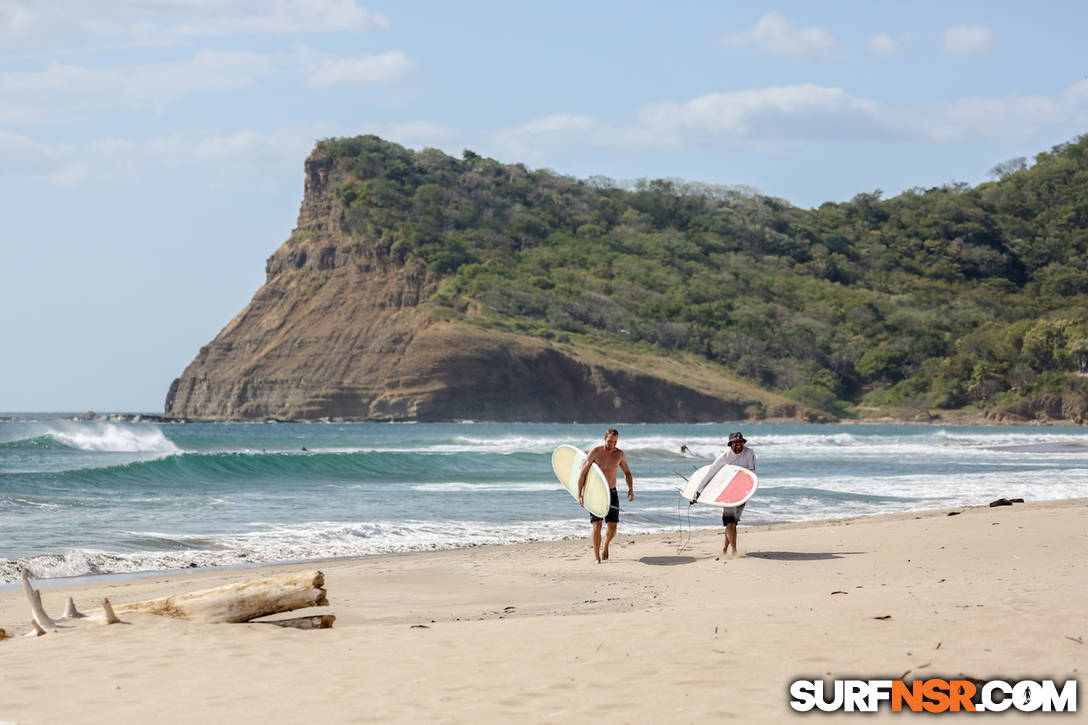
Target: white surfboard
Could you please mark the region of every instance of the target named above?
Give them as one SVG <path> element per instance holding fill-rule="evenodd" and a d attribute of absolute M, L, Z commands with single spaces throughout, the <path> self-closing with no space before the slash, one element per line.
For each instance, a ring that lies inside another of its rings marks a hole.
<path fill-rule="evenodd" d="M 755 473 L 745 468 L 733 465 L 725 465 L 714 477 L 703 490 L 697 503 L 723 507 L 735 507 L 747 502 L 758 488 L 758 478 Z M 709 471 L 712 466 L 708 465 L 696 470 L 682 489 L 680 495 L 689 500 L 694 498 L 698 485 Z"/>
<path fill-rule="evenodd" d="M 578 482 L 582 466 L 588 455 L 576 447 L 564 444 L 555 449 L 552 455 L 553 472 L 576 501 L 578 497 Z M 608 513 L 610 505 L 610 493 L 607 480 L 598 465 L 594 462 L 587 474 L 583 491 L 583 507 L 593 515 L 603 518 Z"/>

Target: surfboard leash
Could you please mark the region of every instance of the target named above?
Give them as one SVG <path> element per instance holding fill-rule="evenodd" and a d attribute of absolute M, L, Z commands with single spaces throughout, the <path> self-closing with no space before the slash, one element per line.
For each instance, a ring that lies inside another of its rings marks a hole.
<path fill-rule="evenodd" d="M 677 555 L 681 553 L 690 545 L 691 533 L 690 513 L 693 503 L 688 500 L 688 506 L 686 512 L 686 529 L 685 531 L 684 519 L 680 507 L 680 501 L 685 500 L 683 496 L 678 496 L 677 503 L 678 529 L 680 530 L 681 540 L 677 547 Z M 672 471 L 687 482 L 689 479 L 678 472 L 674 470 Z"/>
<path fill-rule="evenodd" d="M 690 543 L 691 535 L 690 510 L 692 505 L 689 501 L 686 513 L 686 528 L 685 521 L 680 509 L 680 502 L 683 498 L 678 496 L 677 503 L 678 526 L 681 538 L 676 550 L 678 555 L 684 552 Z"/>

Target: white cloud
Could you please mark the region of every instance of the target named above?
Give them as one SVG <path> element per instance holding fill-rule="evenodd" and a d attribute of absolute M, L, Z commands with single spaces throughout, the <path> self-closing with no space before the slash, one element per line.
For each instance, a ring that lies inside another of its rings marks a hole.
<path fill-rule="evenodd" d="M 106 68 L 91 68 L 51 62 L 43 70 L 0 73 L 0 122 L 14 123 L 43 122 L 69 123 L 106 109 L 124 109 L 147 108 L 159 110 L 191 93 L 237 91 L 251 86 L 257 77 L 273 73 L 278 63 L 276 59 L 252 53 L 204 50 L 185 60 L 160 63 Z"/>
<path fill-rule="evenodd" d="M 76 163 L 63 166 L 55 172 L 47 175 L 47 178 L 54 184 L 58 186 L 79 186 L 88 180 L 91 170 L 89 165 L 84 163 Z"/>
<path fill-rule="evenodd" d="M 48 147 L 38 143 L 24 135 L 7 132 L 0 128 L 0 176 L 14 176 L 39 173 L 50 170 L 55 164 L 54 155 Z"/>
<path fill-rule="evenodd" d="M 1088 104 L 1081 104 L 1079 110 L 1076 104 L 1063 103 L 1059 98 L 1039 96 L 1011 96 L 998 99 L 976 98 L 961 99 L 927 108 L 906 109 L 901 113 L 903 122 L 911 127 L 917 135 L 928 141 L 946 143 L 982 138 L 1002 139 L 1029 138 L 1039 130 L 1052 123 L 1070 123 L 1087 118 Z"/>
<path fill-rule="evenodd" d="M 542 118 L 523 123 L 518 130 L 527 134 L 565 133 L 569 132 L 584 133 L 592 130 L 597 126 L 593 118 L 582 115 L 560 114 L 553 114 Z"/>
<path fill-rule="evenodd" d="M 1027 138 L 1050 126 L 1088 125 L 1088 77 L 1056 96 L 1011 96 L 1004 98 L 966 98 L 947 103 L 922 106 L 894 106 L 850 94 L 841 88 L 805 84 L 722 93 L 707 93 L 682 102 L 664 101 L 645 106 L 627 122 L 609 123 L 587 116 L 555 114 L 493 132 L 490 141 L 505 157 L 536 163 L 547 163 L 550 154 L 592 149 L 633 151 L 786 150 L 808 145 L 827 143 L 850 145 L 873 142 L 914 142 L 943 144 L 978 138 L 1011 139 Z"/>
<path fill-rule="evenodd" d="M 251 172 L 276 167 L 288 168 L 293 165 L 301 169 L 301 161 L 313 146 L 317 138 L 314 127 L 294 127 L 265 132 L 244 129 L 228 133 L 199 134 L 195 133 L 180 133 L 138 141 L 110 139 L 104 143 L 95 145 L 90 156 L 106 161 L 115 157 L 138 159 L 139 168 L 131 169 L 141 173 L 155 173 L 163 169 L 186 167 L 205 168 L 217 173 Z"/>
<path fill-rule="evenodd" d="M 549 153 L 577 148 L 593 148 L 632 151 L 681 151 L 702 148 L 751 148 L 755 146 L 782 148 L 815 141 L 838 140 L 896 140 L 904 135 L 875 102 L 854 97 L 842 89 L 808 85 L 799 85 L 723 93 L 708 93 L 683 102 L 665 101 L 644 106 L 628 123 L 606 124 L 586 115 L 554 114 L 494 132 L 490 141 L 503 155 L 534 163 L 544 163 Z"/>
<path fill-rule="evenodd" d="M 1063 99 L 1071 103 L 1083 103 L 1088 105 L 1088 76 L 1086 76 L 1072 86 L 1063 93 Z"/>
<path fill-rule="evenodd" d="M 13 3 L 0 5 L 0 38 L 15 37 L 27 31 L 33 25 L 34 17 L 26 7 Z"/>
<path fill-rule="evenodd" d="M 665 101 L 644 106 L 628 123 L 609 124 L 585 115 L 555 114 L 496 131 L 490 141 L 505 156 L 533 163 L 545 163 L 549 153 L 589 148 L 630 151 L 663 151 L 678 152 L 701 148 L 783 148 L 816 141 L 896 140 L 904 135 L 875 102 L 852 96 L 842 89 L 808 85 L 800 85 L 721 93 L 708 93 L 683 102 Z"/>
<path fill-rule="evenodd" d="M 998 51 L 1000 44 L 990 27 L 984 25 L 972 26 L 962 25 L 943 30 L 941 52 L 948 55 L 981 55 Z"/>
<path fill-rule="evenodd" d="M 312 129 L 288 129 L 267 133 L 246 130 L 225 134 L 177 134 L 141 140 L 106 137 L 78 145 L 60 144 L 50 147 L 25 137 L 0 131 L 0 174 L 18 175 L 30 181 L 40 180 L 57 186 L 77 186 L 88 183 L 137 183 L 146 178 L 187 168 L 202 171 L 212 184 L 229 177 L 251 183 L 254 179 L 262 180 L 271 172 L 282 178 L 293 166 L 301 175 L 301 161 L 322 134 Z"/>
<path fill-rule="evenodd" d="M 402 82 L 410 78 L 414 73 L 416 64 L 401 51 L 393 51 L 382 54 L 361 56 L 354 58 L 335 58 L 324 61 L 309 76 L 309 85 L 313 87 L 322 87 L 346 85 L 392 84 Z"/>
<path fill-rule="evenodd" d="M 169 44 L 190 38 L 254 34 L 291 35 L 310 33 L 382 31 L 390 28 L 390 22 L 384 15 L 359 7 L 356 0 L 146 0 L 121 0 L 105 3 L 92 3 L 85 0 L 52 0 L 46 3 L 27 0 L 5 0 L 0 12 L 0 37 L 10 50 L 15 47 L 38 49 L 53 48 L 67 44 L 88 45 L 96 40 L 146 45 Z"/>
<path fill-rule="evenodd" d="M 490 140 L 501 155 L 531 163 L 543 163 L 550 150 L 568 145 L 584 147 L 598 147 L 611 145 L 608 139 L 599 135 L 614 133 L 614 129 L 603 128 L 590 116 L 557 113 L 530 120 L 515 127 L 499 130 L 492 134 Z"/>
<path fill-rule="evenodd" d="M 203 50 L 183 59 L 137 65 L 94 68 L 53 62 L 38 70 L 0 73 L 0 124 L 48 123 L 66 125 L 97 117 L 109 112 L 161 112 L 192 94 L 235 92 L 255 87 L 266 79 L 305 75 L 313 87 L 352 84 L 395 84 L 411 79 L 416 67 L 415 62 L 399 51 L 357 58 L 335 59 L 301 45 L 284 54 L 264 54 L 248 52 Z"/>
<path fill-rule="evenodd" d="M 725 93 L 709 93 L 680 104 L 670 101 L 649 105 L 639 112 L 638 124 L 655 135 L 708 136 L 737 141 L 748 140 L 791 143 L 827 139 L 895 139 L 900 133 L 885 121 L 877 102 L 855 97 L 840 88 L 804 84 Z"/>
<path fill-rule="evenodd" d="M 890 58 L 903 56 L 910 36 L 907 34 L 902 34 L 898 37 L 894 37 L 888 34 L 882 33 L 871 36 L 867 42 L 867 47 L 870 53 L 883 57 Z"/>
<path fill-rule="evenodd" d="M 832 35 L 820 27 L 798 28 L 792 25 L 783 14 L 775 12 L 765 13 L 752 29 L 743 32 L 726 35 L 718 39 L 717 43 L 727 48 L 736 49 L 751 47 L 762 53 L 806 59 L 831 59 L 840 58 L 845 55 Z"/>
<path fill-rule="evenodd" d="M 127 184 L 139 183 L 145 179 L 188 170 L 205 178 L 210 186 L 226 188 L 240 184 L 274 186 L 301 182 L 302 162 L 320 138 L 373 134 L 410 147 L 439 146 L 450 143 L 457 135 L 453 129 L 426 121 L 410 121 L 397 123 L 365 123 L 350 127 L 336 126 L 321 123 L 262 131 L 246 129 L 222 133 L 184 132 L 139 139 L 104 137 L 80 145 L 60 144 L 50 147 L 25 136 L 0 130 L 0 175 L 21 176 L 29 180 L 43 180 L 54 185 L 75 186 L 88 183 Z"/>
<path fill-rule="evenodd" d="M 390 25 L 386 16 L 359 8 L 353 0 L 261 0 L 209 3 L 201 0 L 173 3 L 186 9 L 184 16 L 193 18 L 165 28 L 170 32 L 183 36 L 229 35 L 241 33 L 263 33 L 287 35 L 312 32 L 387 30 Z"/>

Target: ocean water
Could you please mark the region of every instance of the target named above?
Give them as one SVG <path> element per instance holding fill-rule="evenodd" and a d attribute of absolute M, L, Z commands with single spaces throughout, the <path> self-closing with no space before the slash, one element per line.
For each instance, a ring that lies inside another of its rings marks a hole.
<path fill-rule="evenodd" d="M 40 578 L 305 560 L 583 537 L 589 533 L 587 517 L 553 477 L 550 452 L 563 442 L 587 449 L 601 442 L 605 426 L 545 424 L 342 424 L 198 423 L 176 424 L 89 422 L 37 416 L 0 421 L 0 582 L 14 582 L 22 565 Z M 759 458 L 760 489 L 745 511 L 743 525 L 835 518 L 987 503 L 1002 496 L 1035 500 L 1088 497 L 1088 431 L 1079 428 L 765 424 L 621 425 L 619 438 L 635 477 L 636 501 L 621 500 L 620 533 L 677 531 L 682 528 L 721 527 L 717 508 L 690 506 L 676 494 L 682 478 L 723 450 L 729 431 L 742 429 Z M 695 456 L 680 454 L 686 444 Z"/>

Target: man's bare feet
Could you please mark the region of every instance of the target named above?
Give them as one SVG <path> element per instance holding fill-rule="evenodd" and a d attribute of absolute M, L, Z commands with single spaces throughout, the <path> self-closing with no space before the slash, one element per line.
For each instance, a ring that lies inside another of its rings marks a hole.
<path fill-rule="evenodd" d="M 602 558 L 604 560 L 608 560 L 609 558 L 609 552 L 607 548 L 603 550 L 601 559 Z"/>

